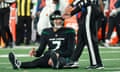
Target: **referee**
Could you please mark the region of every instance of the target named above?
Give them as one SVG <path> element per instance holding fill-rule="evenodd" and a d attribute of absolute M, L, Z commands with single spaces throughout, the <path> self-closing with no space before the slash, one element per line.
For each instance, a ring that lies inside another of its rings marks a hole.
<path fill-rule="evenodd" d="M 72 5 L 73 7 L 75 7 L 75 9 L 70 12 L 70 11 L 68 11 L 63 15 L 65 16 L 63 17 L 67 18 L 81 11 L 82 13 L 79 23 L 78 38 L 77 47 L 74 52 L 71 58 L 74 62 L 74 63 L 78 61 L 80 56 L 81 56 L 85 45 L 87 45 L 90 59 L 90 66 L 86 67 L 86 69 L 101 69 L 105 68 L 103 66 L 99 52 L 98 43 L 97 33 L 97 29 L 96 29 L 97 27 L 95 23 L 99 15 L 99 11 L 96 5 L 97 2 L 94 0 L 76 0 L 72 3 L 74 4 L 71 4 L 71 6 L 70 6 L 68 6 L 68 9 L 69 10 L 69 8 L 71 8 Z"/>
<path fill-rule="evenodd" d="M 18 20 L 16 32 L 17 31 L 16 33 L 17 35 L 16 34 L 17 40 L 16 41 L 16 45 L 20 45 L 21 43 L 25 43 L 25 45 L 29 45 L 30 44 L 31 36 L 31 29 L 32 21 L 31 14 L 31 10 L 33 5 L 33 1 L 35 0 L 16 0 L 17 8 L 17 14 Z"/>
<path fill-rule="evenodd" d="M 12 35 L 9 28 L 9 23 L 10 9 L 10 5 L 15 1 L 13 0 L 8 1 L 10 0 L 0 0 L 0 35 L 3 39 L 3 40 L 5 43 L 4 49 L 5 48 L 9 45 L 12 46 Z M 8 37 L 7 39 L 6 37 L 6 32 Z"/>

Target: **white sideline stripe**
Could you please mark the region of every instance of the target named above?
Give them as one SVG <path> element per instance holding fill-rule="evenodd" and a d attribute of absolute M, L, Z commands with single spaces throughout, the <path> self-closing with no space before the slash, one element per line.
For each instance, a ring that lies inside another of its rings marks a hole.
<path fill-rule="evenodd" d="M 113 72 L 120 72 L 120 71 L 110 71 Z"/>
<path fill-rule="evenodd" d="M 30 57 L 30 55 L 26 54 L 17 54 L 14 56 L 19 57 Z M 5 58 L 9 56 L 7 55 L 0 55 L 0 57 L 4 57 Z"/>
<path fill-rule="evenodd" d="M 120 70 L 120 67 L 111 67 L 113 68 L 109 67 L 105 67 L 104 69 L 108 70 L 117 70 L 116 71 L 111 71 L 113 72 L 120 72 L 120 71 L 117 71 L 118 70 Z M 1 64 L 7 65 L 11 63 L 0 63 Z M 9 68 L 11 68 L 10 66 Z M 110 72 L 112 72 L 110 71 L 108 71 Z"/>
<path fill-rule="evenodd" d="M 6 49 L 25 49 L 38 48 L 39 46 L 40 45 L 36 46 L 15 46 L 12 48 L 6 48 Z M 0 46 L 0 49 L 5 49 L 5 48 L 2 48 Z"/>
<path fill-rule="evenodd" d="M 120 53 L 120 51 L 102 51 L 99 53 Z M 14 56 L 19 57 L 29 57 L 29 55 L 27 54 L 17 54 Z M 0 55 L 0 57 L 8 57 L 8 55 L 6 54 L 2 54 L 4 55 Z M 86 54 L 87 53 L 89 52 L 82 52 Z"/>
<path fill-rule="evenodd" d="M 11 49 L 9 50 L 14 49 L 25 49 L 38 48 L 39 46 L 40 45 L 36 46 L 14 46 L 14 48 L 7 48 L 5 49 L 0 47 L 0 50 L 6 50 Z M 113 46 L 108 47 L 100 46 L 98 47 L 100 48 L 104 48 L 108 49 L 106 48 L 111 49 L 120 49 L 120 47 L 118 45 L 117 47 Z M 87 48 L 87 46 L 84 47 Z"/>
<path fill-rule="evenodd" d="M 120 59 L 120 58 L 116 58 L 112 59 L 102 59 L 102 61 L 119 61 Z M 78 61 L 89 61 L 86 59 L 81 59 Z"/>
<path fill-rule="evenodd" d="M 120 72 L 119 69 L 120 71 L 120 67 L 111 67 L 113 68 L 109 67 L 105 67 L 104 69 L 107 70 L 109 70 L 105 72 Z M 11 69 L 11 67 L 7 67 L 5 68 Z M 3 63 L 6 64 L 11 64 L 9 63 Z M 112 70 L 112 71 L 108 71 L 110 70 Z M 1 63 L 0 62 L 0 64 L 1 64 Z M 25 71 L 24 70 L 24 72 L 25 72 Z M 90 70 L 90 72 L 91 72 L 91 71 Z"/>
<path fill-rule="evenodd" d="M 29 57 L 29 54 L 15 54 L 16 57 Z M 120 51 L 100 51 L 100 53 L 120 53 Z M 0 57 L 8 57 L 8 55 L 6 54 L 2 54 L 4 55 L 0 55 Z M 89 52 L 82 52 L 86 54 Z"/>
<path fill-rule="evenodd" d="M 120 58 L 116 58 L 114 59 L 102 59 L 102 61 L 120 61 Z M 78 61 L 84 62 L 85 61 L 89 61 L 86 59 L 81 59 Z M 11 64 L 8 62 L 0 62 L 0 64 Z M 120 68 L 119 67 L 119 69 L 120 69 Z"/>
<path fill-rule="evenodd" d="M 120 51 L 100 51 L 100 53 L 120 53 Z M 89 53 L 87 52 L 82 52 L 85 53 Z"/>
<path fill-rule="evenodd" d="M 26 54 L 17 54 L 14 56 L 19 57 L 30 57 L 30 55 Z M 120 60 L 120 58 L 115 58 L 113 59 L 103 59 L 103 61 L 107 61 L 116 60 Z M 1 58 L 7 58 L 9 56 L 7 55 L 0 55 Z M 89 61 L 86 59 L 80 59 L 80 61 Z"/>

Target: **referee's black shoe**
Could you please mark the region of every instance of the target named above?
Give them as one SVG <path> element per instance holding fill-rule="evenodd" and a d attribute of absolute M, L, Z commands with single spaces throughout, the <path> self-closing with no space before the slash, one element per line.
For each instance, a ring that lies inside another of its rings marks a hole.
<path fill-rule="evenodd" d="M 13 52 L 10 52 L 8 58 L 9 56 L 9 60 L 12 65 L 13 69 L 19 69 L 21 64 L 21 62 L 17 60 Z"/>
<path fill-rule="evenodd" d="M 98 65 L 92 65 L 94 66 L 89 66 L 84 69 L 96 69 L 101 70 L 99 69 L 104 69 L 104 66 Z"/>

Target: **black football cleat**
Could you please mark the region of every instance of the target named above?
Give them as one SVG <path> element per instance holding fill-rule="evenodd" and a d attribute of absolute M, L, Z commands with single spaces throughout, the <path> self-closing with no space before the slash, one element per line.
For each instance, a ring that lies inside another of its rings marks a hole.
<path fill-rule="evenodd" d="M 12 65 L 13 69 L 19 69 L 21 64 L 21 62 L 17 60 L 13 52 L 10 52 L 9 55 L 9 60 Z"/>

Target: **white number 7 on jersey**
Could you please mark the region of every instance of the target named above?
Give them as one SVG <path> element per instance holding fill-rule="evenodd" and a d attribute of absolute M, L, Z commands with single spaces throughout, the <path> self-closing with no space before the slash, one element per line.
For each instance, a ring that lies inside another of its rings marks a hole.
<path fill-rule="evenodd" d="M 56 44 L 57 44 L 56 48 L 52 50 L 56 50 L 60 48 L 61 42 L 62 41 L 54 41 L 51 43 Z"/>

